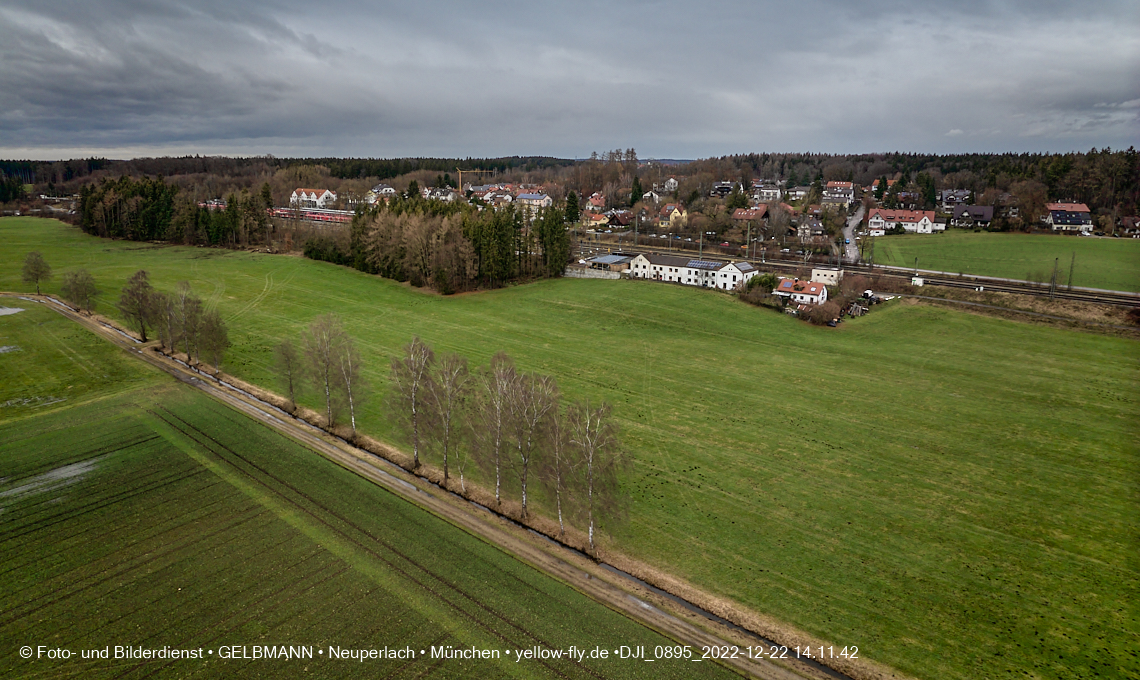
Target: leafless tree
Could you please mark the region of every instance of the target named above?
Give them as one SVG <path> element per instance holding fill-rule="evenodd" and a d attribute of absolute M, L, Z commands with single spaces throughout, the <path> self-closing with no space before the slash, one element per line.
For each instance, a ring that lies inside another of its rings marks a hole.
<path fill-rule="evenodd" d="M 574 465 L 575 460 L 570 449 L 565 417 L 557 407 L 552 413 L 544 433 L 546 438 L 546 455 L 540 460 L 536 470 L 540 484 L 555 500 L 561 536 L 565 535 L 563 504 L 575 470 Z"/>
<path fill-rule="evenodd" d="M 427 430 L 431 415 L 430 402 L 432 371 L 435 358 L 433 350 L 417 336 L 404 348 L 404 357 L 391 359 L 391 375 L 393 387 L 393 411 L 397 421 L 405 430 L 413 447 L 413 468 L 420 468 L 421 435 Z"/>
<path fill-rule="evenodd" d="M 433 379 L 429 383 L 433 420 L 436 424 L 433 434 L 442 454 L 445 489 L 449 479 L 449 459 L 455 450 L 459 431 L 459 416 L 468 395 L 470 377 L 466 358 L 457 354 L 449 354 L 441 357 Z M 462 467 L 459 463 L 461 487 L 465 491 Z"/>
<path fill-rule="evenodd" d="M 337 349 L 342 341 L 343 331 L 338 317 L 332 313 L 319 316 L 310 325 L 303 335 L 304 352 L 308 369 L 306 373 L 319 393 L 323 394 L 326 405 L 326 427 L 332 429 L 337 414 L 338 396 L 336 388 L 337 374 Z"/>
<path fill-rule="evenodd" d="M 477 442 L 478 463 L 483 467 L 495 473 L 495 496 L 497 505 L 501 503 L 501 482 L 505 443 L 510 431 L 510 412 L 508 396 L 517 377 L 513 362 L 504 352 L 498 352 L 491 358 L 490 367 L 479 372 L 478 404 L 475 410 L 475 431 Z"/>
<path fill-rule="evenodd" d="M 203 317 L 203 307 L 201 299 L 191 293 L 188 283 L 183 282 L 179 286 L 176 296 L 178 308 L 178 316 L 181 329 L 180 338 L 184 345 L 188 365 L 192 363 L 192 359 L 196 359 L 200 350 L 200 334 Z"/>
<path fill-rule="evenodd" d="M 117 306 L 128 322 L 139 329 L 141 340 L 147 342 L 146 328 L 151 325 L 154 314 L 153 297 L 153 288 L 149 282 L 148 273 L 144 270 L 139 270 L 128 279 L 127 285 L 123 290 Z"/>
<path fill-rule="evenodd" d="M 614 517 L 621 511 L 622 505 L 617 476 L 620 468 L 624 466 L 625 459 L 620 450 L 616 427 L 611 420 L 611 409 L 607 403 L 594 408 L 587 400 L 583 403 L 576 403 L 569 409 L 568 420 L 569 439 L 577 460 L 579 472 L 576 481 L 582 495 L 582 505 L 587 517 L 590 549 L 596 553 L 595 526 L 598 518 L 607 515 Z"/>
<path fill-rule="evenodd" d="M 200 345 L 208 360 L 215 368 L 215 375 L 221 372 L 223 358 L 226 350 L 231 344 L 228 338 L 228 332 L 220 313 L 216 310 L 211 310 L 203 313 L 199 333 L 199 340 L 198 345 Z"/>
<path fill-rule="evenodd" d="M 527 517 L 529 475 L 532 463 L 540 457 L 544 449 L 544 432 L 552 413 L 557 410 L 559 394 L 557 384 L 552 377 L 540 375 L 524 374 L 512 383 L 507 397 L 514 431 L 514 455 L 511 464 L 519 478 L 521 489 L 521 509 L 523 517 Z"/>
<path fill-rule="evenodd" d="M 335 349 L 335 354 L 337 373 L 339 380 L 338 386 L 343 392 L 348 404 L 353 437 L 356 436 L 355 408 L 363 399 L 367 387 L 361 369 L 362 365 L 359 355 L 351 338 L 346 334 L 342 334 L 340 343 Z"/>
<path fill-rule="evenodd" d="M 285 387 L 288 395 L 290 409 L 295 408 L 297 391 L 300 386 L 302 366 L 300 358 L 294 345 L 291 340 L 284 340 L 275 349 L 275 359 L 276 367 L 279 378 Z"/>
<path fill-rule="evenodd" d="M 181 328 L 181 322 L 179 316 L 179 311 L 174 297 L 165 293 L 156 291 L 153 295 L 152 303 L 155 314 L 155 323 L 160 342 L 165 350 L 171 352 L 175 351 L 180 340 Z"/>
<path fill-rule="evenodd" d="M 36 251 L 32 251 L 27 253 L 22 271 L 22 282 L 29 284 L 34 284 L 36 287 L 36 293 L 40 294 L 40 283 L 52 279 L 52 270 L 40 252 Z"/>
<path fill-rule="evenodd" d="M 96 287 L 94 279 L 86 269 L 81 269 L 76 271 L 65 274 L 61 291 L 62 296 L 80 310 L 86 312 L 91 315 L 95 306 L 95 298 L 99 293 Z"/>

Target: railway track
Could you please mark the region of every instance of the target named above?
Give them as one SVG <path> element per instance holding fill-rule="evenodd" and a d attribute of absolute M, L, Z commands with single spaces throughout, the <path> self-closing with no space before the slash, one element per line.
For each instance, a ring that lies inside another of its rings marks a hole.
<path fill-rule="evenodd" d="M 1140 307 L 1140 295 L 1115 291 L 1057 288 L 1051 293 L 1047 285 L 978 276 L 966 276 L 955 278 L 930 274 L 921 271 L 917 274 L 924 279 L 924 284 L 975 290 L 981 288 L 987 291 L 1098 303 L 1126 307 Z M 653 245 L 640 245 L 635 248 L 630 244 L 591 244 L 579 242 L 579 256 L 610 252 L 651 253 L 698 258 L 698 251 L 664 248 Z M 745 259 L 760 268 L 775 271 L 801 269 L 812 267 L 835 267 L 835 262 L 808 261 L 764 258 L 758 261 L 754 258 L 740 258 L 738 254 L 734 259 Z M 844 264 L 843 269 L 868 275 L 887 276 L 909 282 L 914 275 L 913 270 L 864 264 Z M 718 246 L 714 249 L 706 248 L 701 257 L 708 258 L 726 259 L 733 256 L 723 253 L 723 248 Z"/>

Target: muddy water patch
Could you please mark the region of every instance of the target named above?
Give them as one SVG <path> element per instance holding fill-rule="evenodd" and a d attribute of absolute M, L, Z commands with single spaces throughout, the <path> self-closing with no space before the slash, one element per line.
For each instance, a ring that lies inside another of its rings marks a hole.
<path fill-rule="evenodd" d="M 0 502 L 16 500 L 39 494 L 55 492 L 78 482 L 95 470 L 103 456 L 94 458 L 59 467 L 26 480 L 17 486 L 0 492 Z"/>

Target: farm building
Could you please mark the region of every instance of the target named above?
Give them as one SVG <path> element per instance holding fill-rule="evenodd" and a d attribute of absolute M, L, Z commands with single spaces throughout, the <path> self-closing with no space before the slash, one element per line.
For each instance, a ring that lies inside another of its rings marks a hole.
<path fill-rule="evenodd" d="M 815 305 L 827 302 L 827 290 L 825 285 L 821 283 L 805 281 L 798 279 L 780 278 L 777 286 L 773 293 L 778 296 L 787 297 L 792 302 Z"/>
<path fill-rule="evenodd" d="M 758 270 L 748 262 L 723 262 L 693 259 L 686 257 L 648 253 L 636 255 L 630 263 L 630 277 L 641 278 L 732 291 L 757 274 Z"/>
<path fill-rule="evenodd" d="M 586 259 L 587 264 L 590 268 L 597 269 L 604 269 L 619 272 L 629 269 L 632 256 L 617 254 L 607 254 Z"/>

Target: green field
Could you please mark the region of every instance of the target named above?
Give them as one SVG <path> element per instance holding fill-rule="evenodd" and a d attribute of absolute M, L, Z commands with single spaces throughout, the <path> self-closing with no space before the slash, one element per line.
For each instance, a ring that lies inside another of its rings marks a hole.
<path fill-rule="evenodd" d="M 24 252 L 38 248 L 58 271 L 86 265 L 111 301 L 128 275 L 143 266 L 163 290 L 185 278 L 227 318 L 235 344 L 228 370 L 255 383 L 271 385 L 270 349 L 324 311 L 337 310 L 370 362 L 368 374 L 377 393 L 385 390 L 387 361 L 415 333 L 440 350 L 461 352 L 479 364 L 501 349 L 515 357 L 521 368 L 554 374 L 567 396 L 611 400 L 637 462 L 625 483 L 632 493 L 631 522 L 616 533 L 622 550 L 716 593 L 841 645 L 856 645 L 867 656 L 923 678 L 999 677 L 1011 673 L 1047 678 L 1137 673 L 1140 627 L 1128 603 L 1137 600 L 1137 496 L 1140 354 L 1134 341 L 1026 325 L 930 307 L 889 307 L 835 329 L 818 328 L 705 291 L 639 282 L 561 280 L 445 299 L 346 269 L 296 258 L 96 240 L 53 221 L 0 219 L 0 289 L 22 289 L 17 276 Z M 392 435 L 375 398 L 362 415 L 362 429 L 385 439 Z"/>
<path fill-rule="evenodd" d="M 131 389 L 131 379 L 82 404 L 56 402 L 0 425 L 0 648 L 0 676 L 7 678 L 188 676 L 229 677 L 654 677 L 736 677 L 718 666 L 681 661 L 588 661 L 440 660 L 418 654 L 432 646 L 507 650 L 628 645 L 669 645 L 669 641 L 486 544 L 199 393 L 138 364 L 153 384 Z M 313 646 L 313 659 L 282 661 L 223 660 L 208 654 L 201 660 L 156 661 L 20 659 L 15 650 L 25 645 L 82 650 L 120 646 L 218 649 L 221 645 L 263 646 Z M 414 648 L 414 660 L 331 660 L 315 651 L 331 646 L 353 649 Z M 42 324 L 29 313 L 0 317 L 0 330 L 20 322 L 22 341 L 29 342 Z M 84 383 L 88 373 L 48 359 L 51 376 Z M 0 354 L 0 396 L 8 396 L 11 377 L 22 374 Z M 43 336 L 55 348 L 64 348 L 57 336 Z"/>
<path fill-rule="evenodd" d="M 1051 281 L 1055 258 L 1060 271 L 1057 281 L 1067 286 L 1072 265 L 1074 286 L 1140 292 L 1140 239 L 1106 238 L 1029 234 L 983 233 L 958 230 L 949 230 L 943 233 L 928 235 L 911 234 L 875 238 L 874 260 L 876 264 L 901 267 L 913 267 L 917 256 L 920 269 L 1043 282 Z"/>

